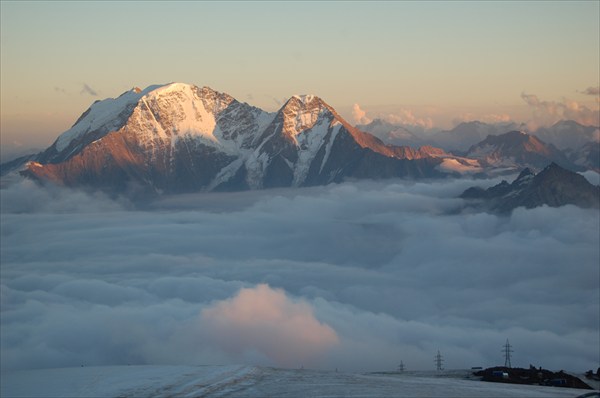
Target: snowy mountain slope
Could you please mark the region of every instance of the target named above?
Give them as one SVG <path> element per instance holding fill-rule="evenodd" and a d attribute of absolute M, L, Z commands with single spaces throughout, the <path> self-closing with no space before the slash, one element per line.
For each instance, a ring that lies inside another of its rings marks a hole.
<path fill-rule="evenodd" d="M 135 88 L 114 99 L 110 98 L 103 101 L 97 101 L 87 110 L 80 117 L 71 128 L 60 135 L 56 141 L 55 146 L 57 152 L 61 152 L 71 145 L 74 141 L 91 132 L 96 132 L 99 137 L 108 132 L 119 128 L 127 117 L 126 112 L 134 106 L 144 95 L 162 86 L 151 86 L 143 91 L 138 88 Z"/>
<path fill-rule="evenodd" d="M 61 134 L 52 146 L 42 156 L 41 161 L 56 163 L 66 160 L 91 142 L 102 140 L 108 134 L 114 132 L 127 133 L 134 132 L 143 148 L 152 150 L 162 141 L 174 147 L 180 139 L 193 139 L 226 152 L 237 152 L 238 149 L 251 146 L 255 134 L 263 129 L 272 119 L 273 115 L 234 100 L 231 96 L 218 92 L 206 87 L 201 88 L 183 83 L 151 86 L 144 90 L 134 89 L 123 94 L 115 99 L 108 99 L 94 103 L 78 120 L 72 128 Z"/>
<path fill-rule="evenodd" d="M 134 397 L 295 397 L 301 396 L 322 397 L 409 397 L 414 398 L 437 397 L 492 397 L 496 398 L 521 397 L 568 397 L 572 398 L 580 396 L 590 391 L 577 389 L 492 383 L 466 379 L 470 372 L 407 372 L 403 374 L 385 373 L 371 373 L 363 374 L 325 371 L 238 366 L 111 366 L 32 370 L 11 372 L 2 374 L 1 396 L 6 397 L 113 397 L 123 396 Z"/>
<path fill-rule="evenodd" d="M 130 90 L 117 98 L 96 102 L 79 119 L 72 128 L 65 132 L 46 150 L 33 158 L 23 173 L 27 176 L 71 186 L 81 185 L 122 192 L 138 189 L 147 192 L 190 192 L 202 190 L 237 190 L 326 184 L 346 178 L 437 177 L 445 174 L 435 167 L 441 163 L 442 151 L 430 147 L 417 149 L 387 145 L 372 135 L 359 131 L 341 118 L 333 108 L 314 95 L 292 96 L 278 112 L 268 113 L 209 88 L 180 83 Z"/>

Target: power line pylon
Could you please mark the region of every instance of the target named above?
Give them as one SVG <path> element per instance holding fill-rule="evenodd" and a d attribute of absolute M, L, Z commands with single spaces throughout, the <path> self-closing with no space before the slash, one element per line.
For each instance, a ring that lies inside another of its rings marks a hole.
<path fill-rule="evenodd" d="M 505 367 L 511 368 L 511 353 L 515 351 L 513 351 L 508 339 L 507 339 L 503 349 L 502 352 L 504 353 L 505 359 Z"/>
<path fill-rule="evenodd" d="M 444 361 L 444 360 L 438 349 L 437 355 L 434 357 L 434 361 L 436 365 L 436 370 L 439 371 L 443 370 L 442 364 Z"/>

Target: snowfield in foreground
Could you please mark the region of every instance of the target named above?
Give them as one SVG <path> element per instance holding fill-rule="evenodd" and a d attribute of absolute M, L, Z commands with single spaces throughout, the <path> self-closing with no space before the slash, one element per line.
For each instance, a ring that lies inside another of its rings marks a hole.
<path fill-rule="evenodd" d="M 578 397 L 591 391 L 562 388 L 498 384 L 465 379 L 470 375 L 470 371 L 428 372 L 408 372 L 404 374 L 350 373 L 296 369 L 286 369 L 246 366 L 108 366 L 17 371 L 2 374 L 1 397 L 268 397 L 467 397 Z"/>

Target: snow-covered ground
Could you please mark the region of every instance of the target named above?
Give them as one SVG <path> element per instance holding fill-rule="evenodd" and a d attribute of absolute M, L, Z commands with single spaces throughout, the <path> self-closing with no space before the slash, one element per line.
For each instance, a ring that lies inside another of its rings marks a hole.
<path fill-rule="evenodd" d="M 484 382 L 468 379 L 470 371 L 430 372 L 407 372 L 402 374 L 386 373 L 351 373 L 297 369 L 286 369 L 246 366 L 108 366 L 17 371 L 2 374 L 1 397 L 268 397 L 469 397 L 577 397 L 591 391 L 562 388 L 500 384 Z"/>

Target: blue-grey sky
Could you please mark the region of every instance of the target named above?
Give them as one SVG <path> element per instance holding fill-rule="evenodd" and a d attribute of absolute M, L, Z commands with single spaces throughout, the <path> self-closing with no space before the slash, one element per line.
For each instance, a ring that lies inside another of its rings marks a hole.
<path fill-rule="evenodd" d="M 598 87 L 600 6 L 598 1 L 462 2 L 339 2 L 139 2 L 23 2 L 1 1 L 1 112 L 3 145 L 49 144 L 59 133 L 67 129 L 94 100 L 117 96 L 130 87 L 178 81 L 208 86 L 265 109 L 276 110 L 282 100 L 296 93 L 313 93 L 322 97 L 351 121 L 359 121 L 363 111 L 367 117 L 388 116 L 415 123 L 425 120 L 433 126 L 448 127 L 455 119 L 526 120 L 532 111 L 520 94 L 534 94 L 541 101 L 598 109 L 597 97 L 581 93 L 589 87 Z"/>

